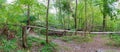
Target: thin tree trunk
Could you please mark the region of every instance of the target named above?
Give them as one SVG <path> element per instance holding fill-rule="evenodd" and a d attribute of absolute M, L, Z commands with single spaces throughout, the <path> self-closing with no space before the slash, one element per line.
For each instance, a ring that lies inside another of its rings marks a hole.
<path fill-rule="evenodd" d="M 91 30 L 89 31 L 93 31 L 94 21 L 94 10 L 93 6 L 93 2 L 92 0 L 90 6 L 91 4 L 91 8 L 92 12 L 91 13 L 92 17 L 91 21 L 92 19 L 91 24 Z"/>
<path fill-rule="evenodd" d="M 27 8 L 28 6 L 27 13 L 27 19 L 28 17 L 27 25 L 30 25 L 30 5 L 28 3 L 28 5 Z"/>
<path fill-rule="evenodd" d="M 67 20 L 68 18 L 67 26 L 68 24 L 67 30 L 70 30 L 70 23 L 71 25 L 70 18 L 70 13 L 71 15 L 70 11 L 67 16 L 68 17 Z M 71 8 L 70 2 L 71 4 L 71 1 L 69 0 L 68 2 L 69 6 L 68 4 L 69 7 L 70 5 L 70 9 L 68 10 L 72 11 Z"/>
<path fill-rule="evenodd" d="M 107 15 L 103 14 L 103 31 L 105 31 L 106 23 L 106 16 Z"/>
<path fill-rule="evenodd" d="M 48 0 L 47 10 L 46 17 L 46 43 L 49 43 L 48 38 L 48 20 L 49 10 L 49 6 L 50 0 Z"/>
<path fill-rule="evenodd" d="M 76 4 L 75 13 L 74 21 L 75 19 L 75 35 L 77 35 L 77 7 L 78 3 L 77 2 L 79 1 L 76 0 Z"/>
<path fill-rule="evenodd" d="M 66 28 L 66 24 L 65 15 L 63 19 L 64 25 L 63 29 L 64 27 L 64 31 Z"/>
<path fill-rule="evenodd" d="M 64 28 L 63 29 L 64 25 L 64 24 L 61 13 L 62 13 L 61 4 L 61 0 L 57 1 L 59 2 L 59 19 L 61 23 L 63 30 Z"/>
<path fill-rule="evenodd" d="M 87 0 L 84 0 L 85 4 L 85 26 L 84 30 L 86 33 L 87 29 Z"/>
<path fill-rule="evenodd" d="M 106 23 L 106 17 L 107 7 L 106 9 L 107 5 L 107 0 L 103 0 L 103 31 L 105 31 Z"/>
<path fill-rule="evenodd" d="M 85 33 L 82 35 L 86 36 L 89 32 L 89 28 L 88 30 L 89 25 L 89 21 L 87 17 L 87 0 L 84 0 L 85 4 L 85 21 L 84 25 L 85 25 L 84 29 Z"/>
<path fill-rule="evenodd" d="M 66 29 L 70 30 L 70 14 L 68 14 L 68 28 Z"/>
<path fill-rule="evenodd" d="M 80 27 L 81 21 L 80 17 L 78 20 L 78 29 L 76 29 L 80 31 L 81 29 L 81 25 Z"/>

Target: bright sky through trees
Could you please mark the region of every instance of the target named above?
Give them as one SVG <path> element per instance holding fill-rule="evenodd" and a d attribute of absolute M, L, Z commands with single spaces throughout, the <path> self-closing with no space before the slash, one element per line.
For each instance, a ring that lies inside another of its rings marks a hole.
<path fill-rule="evenodd" d="M 114 2 L 113 5 L 116 7 L 114 8 L 120 9 L 119 5 L 120 1 L 120 0 L 118 2 Z M 50 13 L 56 14 L 57 11 L 56 10 L 53 6 L 51 9 L 50 7 Z M 7 3 L 11 3 L 15 1 L 13 0 L 7 0 Z M 48 3 L 43 1 L 46 1 L 44 0 L 37 0 L 40 2 L 44 4 L 44 3 Z M 53 0 L 51 0 L 51 4 L 55 3 L 53 1 Z"/>
<path fill-rule="evenodd" d="M 50 13 L 56 14 L 57 11 L 56 11 L 55 7 L 51 7 L 50 9 Z M 38 2 L 43 3 L 45 6 L 47 2 L 44 0 L 38 0 Z M 16 0 L 7 0 L 6 4 L 7 3 L 10 4 L 11 3 L 15 1 Z M 51 0 L 51 3 L 49 4 L 53 4 L 55 3 Z"/>

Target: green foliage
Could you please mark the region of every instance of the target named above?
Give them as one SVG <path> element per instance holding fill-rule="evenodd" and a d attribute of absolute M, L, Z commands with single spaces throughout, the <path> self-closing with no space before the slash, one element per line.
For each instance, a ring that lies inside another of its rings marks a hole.
<path fill-rule="evenodd" d="M 41 37 L 39 38 L 31 37 L 29 37 L 27 38 L 28 42 L 27 42 L 29 47 L 36 46 L 40 46 L 41 48 L 40 47 L 39 51 L 44 52 L 52 52 L 56 49 L 54 47 L 57 45 L 52 42 L 48 42 L 50 43 L 48 45 L 45 40 L 41 39 L 40 38 L 44 38 L 44 35 L 39 36 Z"/>
<path fill-rule="evenodd" d="M 119 47 L 120 45 L 120 36 L 117 34 L 109 34 L 109 39 L 110 39 L 109 43 L 106 44 L 110 46 Z"/>
<path fill-rule="evenodd" d="M 16 52 L 23 52 L 23 50 L 19 50 Z"/>
<path fill-rule="evenodd" d="M 87 24 L 90 24 L 95 31 L 99 31 L 102 29 L 97 26 L 101 26 L 102 28 L 103 18 L 103 14 L 105 14 L 107 19 L 106 18 L 107 25 L 106 27 L 107 31 L 119 31 L 120 29 L 120 18 L 115 18 L 117 19 L 111 20 L 112 19 L 118 16 L 119 17 L 119 13 L 113 15 L 113 11 L 120 12 L 120 11 L 118 8 L 117 11 L 114 7 L 110 7 L 113 3 L 117 1 L 118 0 L 88 0 L 86 1 L 87 7 L 86 16 L 88 17 L 85 17 L 85 5 L 84 1 L 86 0 L 79 0 L 78 2 L 77 19 L 78 26 L 77 27 L 81 30 L 82 28 L 83 30 L 86 25 L 84 25 L 86 22 L 85 18 L 86 19 L 89 21 Z M 31 25 L 39 25 L 45 27 L 46 23 L 46 17 L 45 19 L 46 13 L 46 3 L 39 3 L 38 0 L 17 0 L 12 4 L 10 4 L 6 3 L 6 0 L 0 0 L 0 23 L 4 23 L 4 24 L 8 23 L 11 24 L 15 24 L 26 25 L 28 19 L 27 16 L 27 10 L 28 10 L 27 6 L 30 6 L 30 21 Z M 50 5 L 50 9 L 54 8 L 56 9 L 56 13 L 55 14 L 51 13 L 49 15 L 49 20 L 48 18 L 49 24 L 50 29 L 51 27 L 59 29 L 59 28 L 62 29 L 64 28 L 65 29 L 69 28 L 70 30 L 74 29 L 74 18 L 73 18 L 75 14 L 75 1 L 73 0 L 55 0 L 55 2 L 51 4 Z M 50 50 L 49 52 L 52 52 L 54 46 L 49 45 L 45 43 L 45 40 L 40 40 L 42 39 L 32 37 L 28 37 L 28 46 L 31 47 L 35 44 L 38 45 L 40 44 L 45 45 L 42 49 L 42 52 L 48 52 L 48 50 Z M 17 42 L 15 39 L 8 41 L 5 39 L 4 38 L 6 37 L 2 37 L 1 39 L 0 37 L 0 44 L 2 44 L 2 46 L 0 46 L 1 49 L 8 51 L 12 50 L 17 48 L 16 42 Z M 85 37 L 79 36 L 66 36 L 59 38 L 62 39 L 64 41 L 74 41 L 82 43 L 83 42 L 87 42 L 91 40 L 91 34 L 89 37 L 89 35 Z M 8 25 L 9 30 L 13 31 L 17 31 L 18 32 L 14 35 L 17 35 L 18 38 L 21 38 L 21 29 L 22 28 L 11 25 Z M 114 35 L 113 34 L 112 39 L 118 46 L 120 43 L 119 37 L 118 35 Z M 42 30 L 41 34 L 46 34 L 46 29 L 42 29 L 41 32 Z M 0 25 L 1 30 L 4 26 L 5 25 Z M 21 49 L 20 51 L 17 52 L 21 52 Z M 42 0 L 45 1 L 47 0 Z M 88 26 L 91 28 L 89 25 Z"/>
<path fill-rule="evenodd" d="M 111 39 L 111 42 L 107 43 L 110 45 L 118 47 L 120 46 L 120 35 L 116 34 L 112 34 L 108 37 Z"/>
<path fill-rule="evenodd" d="M 26 38 L 28 39 L 28 43 L 27 41 L 29 47 L 42 45 L 39 47 L 41 47 L 39 51 L 44 52 L 51 52 L 55 51 L 55 46 L 57 45 L 52 42 L 48 42 L 50 43 L 48 45 L 45 40 L 39 38 L 31 37 Z M 41 35 L 40 37 L 42 38 L 45 37 Z"/>
<path fill-rule="evenodd" d="M 45 44 L 41 50 L 41 52 L 54 52 L 55 51 L 55 47 L 56 45 L 54 43 L 50 42 L 49 44 Z"/>
<path fill-rule="evenodd" d="M 31 47 L 36 45 L 32 45 L 35 44 L 37 45 L 44 44 L 45 40 L 42 40 L 38 38 L 33 37 L 29 37 L 27 38 L 28 42 L 28 46 Z"/>
<path fill-rule="evenodd" d="M 1 5 L 2 7 L 0 11 L 0 23 L 6 23 L 15 24 L 19 24 L 26 25 L 27 19 L 27 6 L 30 5 L 30 20 L 32 25 L 40 25 L 45 26 L 46 6 L 45 4 L 41 3 L 40 3 L 36 0 L 18 0 L 16 1 L 12 4 L 6 4 L 6 1 L 5 0 L 1 0 L 2 6 L 0 3 L 0 7 Z M 49 16 L 49 26 L 52 27 L 50 26 L 57 28 L 63 28 L 68 29 L 66 28 L 73 29 L 74 29 L 74 22 L 73 18 L 74 14 L 75 4 L 73 0 L 58 0 L 58 1 L 56 0 L 54 4 L 53 2 L 53 5 L 49 5 L 51 6 L 52 9 L 52 7 L 56 8 L 57 11 L 56 12 L 58 13 L 54 14 L 50 13 Z M 112 15 L 112 12 L 115 11 L 120 11 L 113 8 L 115 7 L 110 8 L 112 7 L 108 6 L 111 5 L 115 2 L 117 1 L 115 0 L 88 0 L 87 3 L 88 7 L 87 5 L 87 14 L 88 18 L 87 18 L 90 22 L 87 24 L 91 23 L 89 24 L 93 23 L 92 26 L 95 26 L 95 28 L 96 29 L 99 31 L 101 29 L 97 28 L 96 27 L 98 26 L 102 26 L 102 19 L 103 21 L 102 16 L 104 11 L 108 16 L 108 17 L 112 17 L 114 18 L 117 16 Z M 84 17 L 85 13 L 84 11 L 85 7 L 84 0 L 80 0 L 78 3 L 78 8 L 77 12 L 78 10 L 77 17 L 78 27 L 79 29 L 83 29 L 85 25 L 84 26 L 85 20 L 85 15 Z M 107 19 L 108 25 L 106 28 L 109 30 L 107 31 L 114 31 L 111 29 L 118 29 L 114 27 L 118 25 L 114 25 L 119 23 L 109 22 L 109 20 L 111 19 Z M 104 9 L 103 5 L 107 6 L 106 7 L 105 11 L 102 10 Z M 108 28 L 110 24 L 111 28 L 108 29 Z M 93 19 L 92 21 L 94 22 L 91 22 L 91 20 L 92 18 Z M 116 19 L 113 20 L 116 21 Z M 112 25 L 113 23 L 113 27 Z M 106 2 L 103 2 L 104 1 Z"/>
<path fill-rule="evenodd" d="M 9 52 L 13 51 L 19 47 L 16 46 L 19 46 L 15 43 L 17 43 L 17 40 L 15 39 L 9 40 L 9 41 L 5 39 L 2 39 L 1 42 L 2 45 L 0 46 L 0 50 L 3 50 L 5 52 Z"/>
<path fill-rule="evenodd" d="M 17 0 L 18 3 L 26 5 L 32 5 L 36 3 L 38 1 L 36 0 Z"/>
<path fill-rule="evenodd" d="M 41 29 L 40 33 L 44 35 L 46 34 L 45 31 L 46 33 L 46 29 Z"/>

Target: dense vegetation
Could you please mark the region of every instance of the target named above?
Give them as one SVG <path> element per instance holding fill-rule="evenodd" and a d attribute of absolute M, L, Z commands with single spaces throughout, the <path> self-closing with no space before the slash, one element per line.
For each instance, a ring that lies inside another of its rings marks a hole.
<path fill-rule="evenodd" d="M 40 47 L 38 51 L 47 52 L 53 52 L 57 46 L 51 40 L 58 37 L 50 36 L 50 37 L 47 35 L 53 35 L 62 36 L 64 37 L 60 37 L 61 40 L 66 41 L 76 41 L 81 43 L 90 41 L 94 36 L 90 36 L 93 34 L 90 34 L 84 33 L 85 37 L 83 36 L 84 37 L 75 36 L 79 33 L 76 33 L 80 31 L 87 32 L 119 32 L 120 30 L 119 25 L 120 27 L 120 14 L 119 16 L 120 11 L 119 4 L 119 0 L 12 0 L 11 2 L 8 0 L 0 0 L 0 52 L 14 52 L 14 50 L 16 50 L 15 52 L 26 52 L 30 49 L 34 48 L 34 46 Z M 112 43 L 118 46 L 119 45 L 120 47 L 120 40 L 119 35 L 111 35 L 110 38 L 117 43 Z M 32 35 L 29 35 L 31 34 L 36 34 L 35 37 L 31 37 Z M 64 35 L 75 35 L 73 36 L 63 36 Z M 38 37 L 36 39 L 36 35 L 40 36 Z M 23 49 L 23 48 L 27 48 L 28 49 Z M 57 32 L 55 31 L 58 30 Z M 62 32 L 60 31 L 63 30 Z M 66 39 L 67 38 L 69 39 Z"/>

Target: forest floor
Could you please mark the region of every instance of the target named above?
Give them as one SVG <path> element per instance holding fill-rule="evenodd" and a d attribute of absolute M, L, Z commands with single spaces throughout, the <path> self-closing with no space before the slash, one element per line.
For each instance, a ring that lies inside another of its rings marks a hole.
<path fill-rule="evenodd" d="M 69 42 L 65 42 L 59 39 L 55 39 L 52 41 L 58 45 L 58 47 L 59 47 L 57 52 L 120 52 L 120 48 L 114 47 L 112 46 L 108 46 L 107 43 L 109 43 L 110 39 L 105 36 L 107 35 L 96 35 L 93 39 L 92 41 L 85 43 L 78 44 L 78 43 L 73 42 L 67 43 Z"/>

